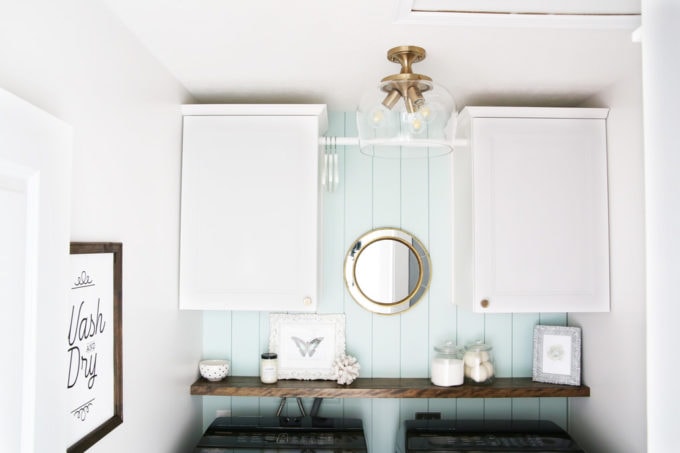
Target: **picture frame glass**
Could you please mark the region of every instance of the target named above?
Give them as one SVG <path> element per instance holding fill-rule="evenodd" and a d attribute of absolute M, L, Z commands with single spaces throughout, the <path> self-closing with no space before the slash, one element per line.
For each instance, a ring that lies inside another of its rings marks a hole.
<path fill-rule="evenodd" d="M 64 345 L 65 389 L 64 399 L 68 447 L 66 453 L 80 453 L 88 449 L 122 422 L 122 243 L 72 242 L 70 246 L 70 272 L 68 285 L 69 293 L 66 311 L 68 325 L 64 326 L 66 341 Z"/>
<path fill-rule="evenodd" d="M 72 421 L 71 441 L 75 442 L 81 437 L 83 432 L 90 432 L 114 415 L 114 372 L 113 361 L 106 359 L 113 356 L 113 286 L 113 280 L 110 276 L 113 265 L 113 254 L 96 253 L 71 255 L 72 284 L 70 294 L 67 359 L 67 399 Z"/>
<path fill-rule="evenodd" d="M 269 350 L 278 354 L 278 378 L 307 380 L 324 379 L 329 380 L 334 379 L 333 363 L 336 357 L 345 353 L 345 314 L 331 314 L 327 315 L 311 314 L 270 314 L 270 339 Z"/>
<path fill-rule="evenodd" d="M 543 359 L 543 373 L 566 375 L 571 375 L 571 352 L 572 346 L 571 337 L 564 335 L 544 335 L 544 346 L 542 351 Z"/>

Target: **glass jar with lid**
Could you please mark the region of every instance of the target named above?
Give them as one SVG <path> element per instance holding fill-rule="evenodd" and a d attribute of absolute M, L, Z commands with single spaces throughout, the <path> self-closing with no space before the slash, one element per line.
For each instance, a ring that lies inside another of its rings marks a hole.
<path fill-rule="evenodd" d="M 463 359 L 465 365 L 464 369 L 466 381 L 472 384 L 490 384 L 494 381 L 495 370 L 492 347 L 484 343 L 480 340 L 466 346 Z"/>
<path fill-rule="evenodd" d="M 447 387 L 452 386 L 462 385 L 464 381 L 464 373 L 463 348 L 457 346 L 454 341 L 448 340 L 434 347 L 436 353 L 432 360 L 431 367 L 431 380 L 434 385 Z"/>

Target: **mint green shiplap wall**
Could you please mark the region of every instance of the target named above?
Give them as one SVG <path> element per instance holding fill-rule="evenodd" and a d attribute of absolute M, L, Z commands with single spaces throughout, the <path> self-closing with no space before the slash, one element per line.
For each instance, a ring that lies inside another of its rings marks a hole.
<path fill-rule="evenodd" d="M 451 224 L 450 155 L 428 159 L 374 159 L 360 153 L 357 147 L 339 147 L 340 183 L 335 193 L 324 193 L 323 268 L 323 291 L 319 306 L 319 313 L 345 313 L 347 351 L 359 359 L 362 377 L 429 377 L 429 367 L 434 345 L 446 339 L 454 339 L 461 345 L 481 338 L 493 346 L 498 376 L 531 377 L 533 326 L 539 324 L 565 325 L 566 314 L 510 314 L 488 315 L 474 314 L 451 304 Z M 431 287 L 424 299 L 402 315 L 387 316 L 371 314 L 354 302 L 343 287 L 343 262 L 347 248 L 358 236 L 371 229 L 384 226 L 399 227 L 416 235 L 429 249 L 433 268 Z M 520 399 L 350 399 L 324 400 L 320 413 L 324 416 L 358 417 L 363 420 L 371 453 L 392 452 L 400 421 L 412 417 L 415 411 L 438 411 L 445 418 L 521 419 L 549 419 L 567 428 L 567 403 L 565 398 L 524 398 Z M 231 358 L 233 375 L 258 375 L 259 354 L 268 348 L 268 313 L 208 311 L 203 316 L 203 357 L 208 358 L 222 357 Z M 203 397 L 204 426 L 214 419 L 217 410 L 229 410 L 234 415 L 273 415 L 279 401 L 272 398 L 224 397 Z M 357 136 L 354 113 L 330 112 L 328 136 Z M 298 408 L 292 401 L 286 408 L 294 415 Z"/>

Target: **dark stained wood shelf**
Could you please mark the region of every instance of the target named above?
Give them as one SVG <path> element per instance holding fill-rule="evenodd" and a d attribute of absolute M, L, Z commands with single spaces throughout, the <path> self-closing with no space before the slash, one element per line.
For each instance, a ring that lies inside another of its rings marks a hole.
<path fill-rule="evenodd" d="M 590 388 L 586 386 L 559 385 L 535 382 L 530 378 L 496 378 L 492 385 L 465 385 L 453 387 L 439 387 L 432 384 L 428 378 L 359 378 L 349 385 L 340 385 L 333 381 L 320 381 L 280 380 L 274 384 L 262 384 L 257 376 L 229 376 L 220 382 L 212 382 L 200 377 L 191 387 L 191 395 L 270 397 L 337 398 L 513 398 L 536 397 L 590 397 Z"/>

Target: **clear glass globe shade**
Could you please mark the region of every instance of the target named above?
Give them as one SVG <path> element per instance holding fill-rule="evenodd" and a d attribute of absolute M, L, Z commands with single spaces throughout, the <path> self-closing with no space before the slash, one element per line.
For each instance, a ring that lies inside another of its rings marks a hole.
<path fill-rule="evenodd" d="M 414 148 L 407 153 L 416 155 L 423 149 L 432 156 L 432 149 L 439 149 L 441 154 L 446 154 L 452 149 L 456 108 L 454 100 L 447 91 L 435 83 L 431 83 L 431 88 L 423 92 L 424 104 L 415 112 L 409 113 L 403 98 L 396 99 L 391 109 L 382 102 L 388 99 L 389 86 L 385 89 L 385 83 L 378 83 L 363 96 L 357 110 L 357 125 L 362 152 L 373 155 L 389 155 L 394 153 L 393 149 L 402 149 L 399 154 L 404 155 L 403 148 Z"/>

